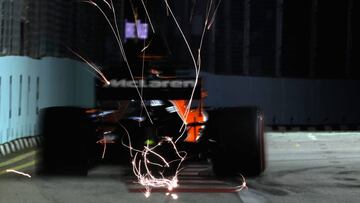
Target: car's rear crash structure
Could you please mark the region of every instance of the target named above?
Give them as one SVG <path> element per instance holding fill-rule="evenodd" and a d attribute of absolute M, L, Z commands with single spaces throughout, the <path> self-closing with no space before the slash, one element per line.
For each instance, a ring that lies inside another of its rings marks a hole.
<path fill-rule="evenodd" d="M 119 150 L 110 152 L 112 157 L 128 160 L 129 155 L 128 150 L 122 143 L 128 143 L 125 130 L 129 133 L 133 148 L 142 149 L 146 143 L 153 145 L 164 137 L 171 137 L 175 140 L 179 139 L 177 145 L 180 150 L 187 150 L 189 159 L 201 154 L 211 158 L 214 173 L 219 176 L 232 176 L 240 174 L 244 176 L 256 176 L 263 172 L 265 168 L 264 122 L 263 113 L 256 107 L 203 108 L 203 101 L 206 94 L 202 92 L 199 84 L 195 89 L 193 107 L 186 118 L 186 108 L 193 89 L 192 85 L 182 86 L 175 80 L 184 82 L 189 79 L 172 78 L 167 84 L 177 84 L 177 87 L 160 85 L 154 87 L 136 84 L 141 90 L 144 102 L 140 101 L 138 93 L 134 87 L 125 87 L 126 82 L 113 81 L 112 85 L 105 87 L 100 87 L 97 91 L 97 97 L 99 108 L 93 109 L 87 109 L 75 107 L 49 107 L 41 110 L 41 126 L 42 148 L 37 166 L 37 173 L 42 174 L 74 174 L 83 175 L 87 174 L 88 168 L 94 164 L 101 158 L 104 142 Z M 179 138 L 181 134 L 180 129 L 184 121 L 187 124 L 183 136 Z M 147 84 L 157 84 L 150 81 L 141 81 Z M 166 149 L 161 149 L 166 158 Z M 150 116 L 152 123 L 147 115 L 146 109 Z M 131 80 L 128 84 L 132 85 Z"/>

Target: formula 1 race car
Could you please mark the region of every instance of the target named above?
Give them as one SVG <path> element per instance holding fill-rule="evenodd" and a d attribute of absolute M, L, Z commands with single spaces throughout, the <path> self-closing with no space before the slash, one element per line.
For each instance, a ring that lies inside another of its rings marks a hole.
<path fill-rule="evenodd" d="M 109 152 L 112 157 L 129 160 L 129 139 L 131 139 L 132 148 L 141 150 L 147 145 L 155 145 L 165 137 L 170 137 L 177 142 L 179 149 L 187 151 L 189 159 L 200 154 L 211 159 L 214 173 L 219 176 L 233 176 L 239 174 L 246 176 L 256 176 L 263 172 L 265 168 L 264 120 L 262 112 L 256 107 L 205 108 L 203 103 L 206 93 L 201 88 L 200 82 L 195 86 L 194 79 L 184 78 L 165 78 L 141 79 L 129 80 L 123 79 L 119 80 L 113 79 L 108 86 L 102 86 L 97 89 L 97 99 L 99 108 L 90 109 L 75 107 L 49 107 L 41 110 L 41 126 L 42 148 L 39 154 L 39 162 L 36 169 L 39 174 L 72 174 L 87 175 L 88 168 L 99 161 L 104 152 L 104 147 L 108 146 Z M 193 92 L 192 105 L 188 106 L 189 102 L 188 98 Z M 164 147 L 161 153 L 169 154 Z M 143 97 L 139 99 L 139 94 Z M 118 150 L 109 150 L 117 148 Z"/>

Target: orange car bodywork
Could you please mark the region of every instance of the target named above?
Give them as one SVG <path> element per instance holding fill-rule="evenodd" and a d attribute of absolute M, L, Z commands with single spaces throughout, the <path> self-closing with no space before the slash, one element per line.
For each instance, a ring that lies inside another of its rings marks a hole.
<path fill-rule="evenodd" d="M 189 113 L 186 112 L 188 104 L 188 100 L 171 100 L 172 104 L 176 107 L 178 113 L 181 118 L 186 125 L 187 129 L 187 136 L 185 140 L 185 142 L 190 142 L 195 143 L 199 139 L 201 135 L 201 131 L 205 128 L 205 124 L 208 118 L 208 117 L 204 110 L 203 109 L 203 98 L 207 96 L 207 93 L 203 91 L 201 94 L 201 99 L 199 107 L 195 108 L 191 108 L 188 112 Z"/>

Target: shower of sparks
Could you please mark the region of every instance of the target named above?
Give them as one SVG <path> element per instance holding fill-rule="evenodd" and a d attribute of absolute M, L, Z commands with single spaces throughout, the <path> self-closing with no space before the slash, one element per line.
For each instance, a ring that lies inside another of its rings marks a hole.
<path fill-rule="evenodd" d="M 129 149 L 132 157 L 132 162 L 131 162 L 134 175 L 137 177 L 137 183 L 141 184 L 145 189 L 144 193 L 145 197 L 149 197 L 151 193 L 151 188 L 167 188 L 168 192 L 171 192 L 173 189 L 178 187 L 178 175 L 181 169 L 182 162 L 184 161 L 187 155 L 185 151 L 178 151 L 178 150 L 171 137 L 165 137 L 156 145 L 150 148 L 149 144 L 145 145 L 143 150 L 134 149 L 131 145 L 130 136 L 127 130 L 121 125 L 124 129 L 128 138 L 129 144 L 127 144 L 122 140 L 122 144 Z M 156 149 L 165 144 L 169 144 L 172 148 L 173 152 L 177 157 L 172 160 L 167 160 L 163 156 L 156 152 Z M 176 168 L 175 172 L 169 177 L 164 177 L 164 171 L 172 167 Z M 158 168 L 152 169 L 152 167 L 156 166 L 164 170 L 158 170 Z M 132 156 L 133 152 L 135 154 Z M 178 162 L 180 163 L 173 163 Z"/>
<path fill-rule="evenodd" d="M 23 172 L 18 171 L 11 169 L 7 169 L 6 172 L 11 173 L 15 173 L 26 177 L 31 178 L 31 175 L 28 174 Z"/>
<path fill-rule="evenodd" d="M 209 0 L 209 4 L 206 11 L 206 17 L 203 31 L 199 46 L 197 50 L 197 58 L 196 60 L 187 39 L 176 18 L 169 4 L 168 0 L 164 0 L 167 15 L 171 16 L 179 31 L 184 41 L 189 52 L 194 66 L 195 74 L 195 84 L 190 96 L 188 104 L 184 115 L 180 116 L 183 121 L 183 123 L 179 131 L 181 135 L 174 141 L 169 137 L 164 137 L 154 146 L 150 146 L 148 142 L 142 150 L 133 148 L 130 135 L 126 128 L 122 124 L 118 123 L 124 130 L 128 141 L 126 144 L 123 139 L 121 144 L 129 149 L 130 156 L 132 157 L 132 167 L 134 175 L 138 178 L 137 182 L 145 188 L 144 194 L 147 199 L 151 194 L 151 188 L 167 188 L 168 192 L 165 195 L 170 196 L 175 200 L 178 199 L 178 195 L 171 192 L 173 189 L 178 187 L 178 175 L 181 170 L 181 166 L 186 157 L 187 153 L 184 151 L 179 151 L 176 146 L 177 141 L 186 133 L 187 127 L 186 119 L 190 111 L 191 106 L 196 87 L 198 83 L 201 66 L 201 51 L 206 30 L 210 29 L 211 25 L 213 24 L 216 13 L 221 1 L 220 0 L 211 15 L 213 0 Z M 134 84 L 134 86 L 138 94 L 142 105 L 142 109 L 144 109 L 150 122 L 153 123 L 142 97 L 143 92 L 144 91 L 137 86 L 129 63 L 126 56 L 117 22 L 117 18 L 113 2 L 113 0 L 103 0 L 112 14 L 112 16 L 107 15 L 104 11 L 98 4 L 91 0 L 83 1 L 96 7 L 101 13 L 107 22 L 116 40 L 119 49 Z M 163 145 L 170 145 L 174 156 L 177 156 L 172 160 L 168 160 L 156 151 Z M 106 84 L 110 84 L 109 82 L 97 67 L 93 64 L 87 61 L 82 57 L 76 53 L 75 54 L 83 60 L 99 74 L 101 78 Z M 153 33 L 155 33 L 155 30 L 146 6 L 144 0 L 140 0 Z M 151 45 L 151 39 L 147 46 L 144 40 L 144 46 L 142 50 L 143 55 L 142 78 L 144 71 L 145 50 Z M 105 137 L 96 143 L 104 144 L 103 157 L 105 156 L 107 141 Z M 174 174 L 169 175 L 165 175 L 164 172 L 172 167 L 176 168 Z M 136 23 L 137 21 L 138 14 L 134 8 L 131 0 L 130 1 Z M 245 179 L 243 185 L 239 186 L 240 190 L 246 186 Z M 161 171 L 157 169 L 161 167 Z"/>
<path fill-rule="evenodd" d="M 181 170 L 181 164 L 185 159 L 187 154 L 183 151 L 178 151 L 178 150 L 171 137 L 165 137 L 156 145 L 150 148 L 149 144 L 145 145 L 143 150 L 133 148 L 131 142 L 130 135 L 127 129 L 120 123 L 118 124 L 124 129 L 126 137 L 127 137 L 128 143 L 124 143 L 124 139 L 122 139 L 122 145 L 129 149 L 130 156 L 132 157 L 132 169 L 134 174 L 137 178 L 136 182 L 142 185 L 145 189 L 144 195 L 147 199 L 151 194 L 151 188 L 167 188 L 168 192 L 171 192 L 173 189 L 178 187 L 178 175 Z M 173 152 L 177 157 L 175 159 L 168 161 L 163 156 L 156 152 L 156 149 L 165 144 L 172 146 Z M 175 173 L 168 177 L 164 176 L 162 171 L 151 169 L 152 166 L 159 167 L 164 170 L 168 169 L 172 167 L 176 168 Z M 180 163 L 173 163 L 178 161 Z"/>

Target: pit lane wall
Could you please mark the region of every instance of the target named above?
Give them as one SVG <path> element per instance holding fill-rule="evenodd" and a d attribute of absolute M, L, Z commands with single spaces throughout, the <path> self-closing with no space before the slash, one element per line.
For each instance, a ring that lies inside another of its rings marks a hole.
<path fill-rule="evenodd" d="M 60 105 L 92 107 L 95 101 L 94 92 L 94 75 L 90 73 L 87 65 L 74 60 L 51 57 L 46 57 L 39 60 L 20 56 L 5 56 L 0 58 L 0 145 L 12 141 L 27 137 L 38 135 L 38 126 L 37 122 L 40 108 Z"/>
<path fill-rule="evenodd" d="M 360 80 L 301 79 L 281 78 L 251 77 L 216 75 L 208 73 L 202 73 L 205 88 L 208 92 L 208 96 L 206 100 L 206 105 L 214 107 L 239 106 L 258 106 L 263 109 L 267 125 L 326 125 L 339 124 L 343 125 L 352 124 L 360 124 Z"/>

